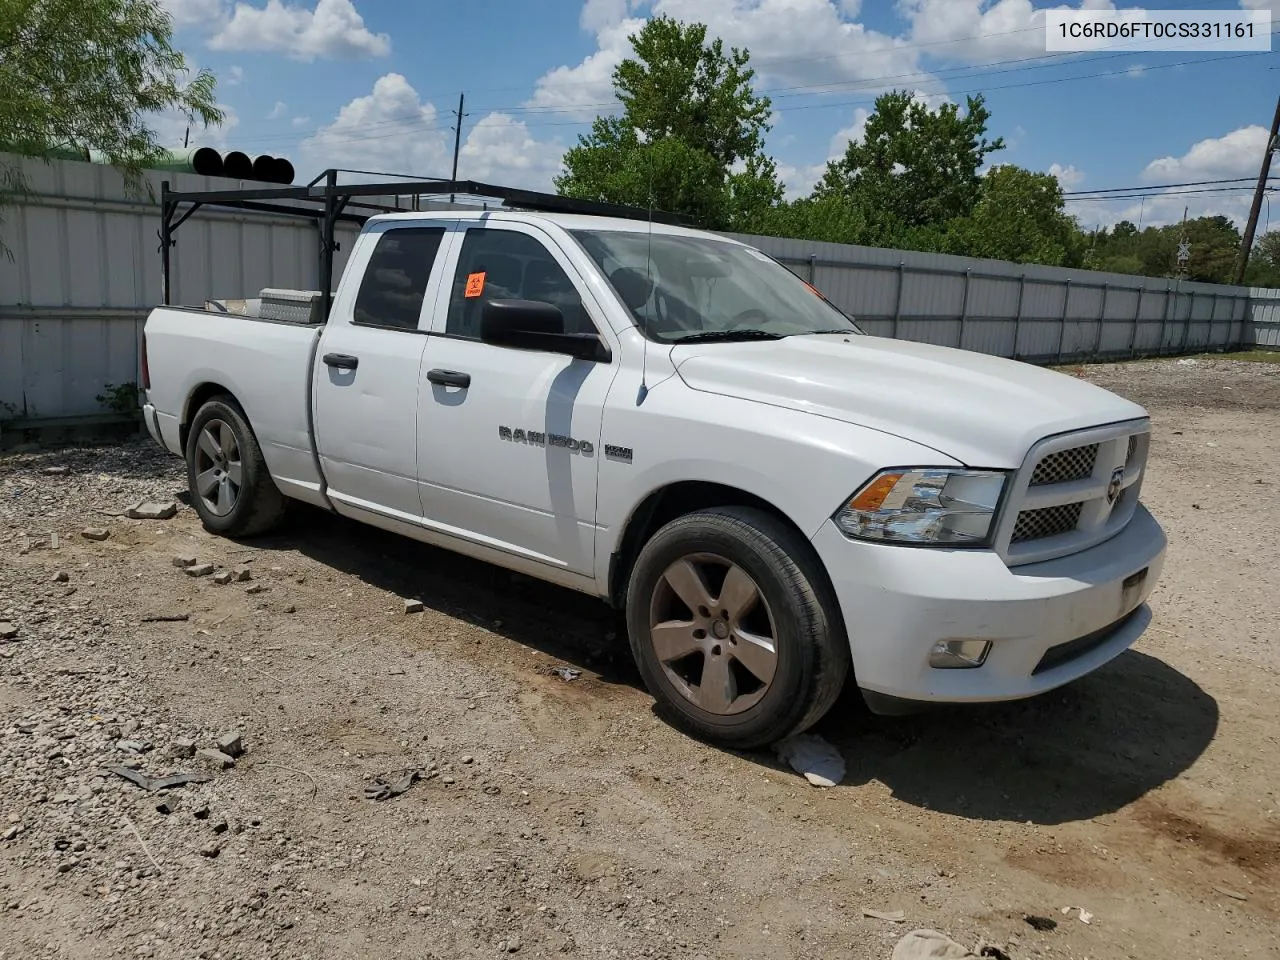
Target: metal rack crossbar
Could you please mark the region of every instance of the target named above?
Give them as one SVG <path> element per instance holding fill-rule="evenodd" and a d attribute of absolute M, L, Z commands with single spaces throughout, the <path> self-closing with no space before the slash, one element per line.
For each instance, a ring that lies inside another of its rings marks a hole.
<path fill-rule="evenodd" d="M 458 197 L 497 202 L 500 209 L 635 219 L 673 225 L 693 225 L 688 218 L 662 211 L 568 197 L 472 181 L 429 179 L 374 183 L 338 184 L 339 169 L 328 169 L 308 185 L 211 191 L 173 191 L 168 180 L 162 182 L 160 239 L 164 305 L 170 304 L 170 249 L 175 245 L 174 232 L 201 207 L 216 207 L 311 219 L 320 231 L 320 288 L 325 318 L 331 306 L 334 252 L 340 248 L 334 237 L 337 223 L 363 224 L 378 213 L 405 212 L 421 209 L 422 199 L 449 195 L 453 207 L 466 206 L 452 201 Z M 394 198 L 394 203 L 378 202 L 377 198 Z M 412 206 L 401 204 L 402 197 Z"/>

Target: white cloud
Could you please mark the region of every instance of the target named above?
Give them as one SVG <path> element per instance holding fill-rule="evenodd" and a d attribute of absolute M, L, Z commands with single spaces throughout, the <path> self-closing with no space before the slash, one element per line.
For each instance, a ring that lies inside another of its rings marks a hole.
<path fill-rule="evenodd" d="M 893 77 L 909 84 L 920 83 L 929 76 L 920 72 L 919 51 L 900 39 L 869 29 L 842 13 L 842 4 L 833 0 L 657 0 L 653 12 L 714 25 L 711 31 L 729 45 L 750 50 L 752 67 L 758 72 L 757 87 L 859 83 L 869 90 L 885 88 L 882 78 Z M 774 103 L 782 108 L 788 98 L 782 90 Z"/>
<path fill-rule="evenodd" d="M 186 117 L 176 110 L 168 110 L 150 115 L 148 125 L 156 134 L 158 142 L 167 149 L 181 149 L 186 138 L 190 147 L 207 146 L 222 150 L 231 146 L 229 135 L 240 122 L 235 110 L 225 104 L 219 104 L 225 115 L 222 125 L 207 128 L 197 124 L 190 124 Z"/>
<path fill-rule="evenodd" d="M 283 101 L 277 101 L 271 110 L 264 119 L 271 121 L 277 120 L 284 116 L 287 106 Z"/>
<path fill-rule="evenodd" d="M 926 0 L 898 0 L 899 13 L 910 23 L 909 39 L 913 44 L 926 44 L 929 56 L 954 61 L 973 62 L 1045 52 L 1045 9 L 1114 10 L 1113 0 L 1082 0 L 1078 3 L 1063 3 L 1038 9 L 1028 0 Z"/>
<path fill-rule="evenodd" d="M 300 129 L 306 126 L 310 121 L 310 116 L 297 116 L 292 119 L 291 124 L 296 129 Z"/>
<path fill-rule="evenodd" d="M 225 79 L 220 78 L 220 80 L 229 86 L 233 86 L 237 85 L 243 81 L 244 75 L 243 68 L 237 65 L 233 65 L 228 71 Z"/>
<path fill-rule="evenodd" d="M 211 23 L 218 23 L 226 19 L 225 0 L 161 0 L 161 6 L 170 14 L 175 30 L 195 26 L 206 26 Z"/>
<path fill-rule="evenodd" d="M 281 52 L 294 59 L 307 62 L 317 59 L 356 60 L 387 56 L 391 48 L 389 35 L 370 33 L 351 0 L 317 0 L 314 10 L 276 0 L 267 0 L 266 6 L 260 8 L 244 2 L 237 2 L 230 19 L 208 43 L 211 48 L 221 50 L 251 50 Z"/>
<path fill-rule="evenodd" d="M 459 177 L 542 190 L 551 190 L 553 177 L 560 171 L 564 147 L 560 142 L 537 141 L 530 133 L 525 123 L 502 113 L 491 113 L 480 120 L 467 136 L 460 151 Z"/>
<path fill-rule="evenodd" d="M 748 48 L 756 75 L 755 88 L 780 87 L 772 97 L 775 107 L 782 109 L 796 96 L 811 96 L 815 85 L 826 87 L 828 92 L 850 92 L 850 86 L 871 96 L 899 81 L 911 85 L 928 83 L 930 75 L 919 68 L 919 52 L 901 39 L 874 31 L 848 19 L 859 5 L 848 0 L 654 0 L 652 14 L 711 24 L 709 35 L 719 37 L 727 47 Z M 598 105 L 613 102 L 612 70 L 631 52 L 628 36 L 643 27 L 645 20 L 624 17 L 633 6 L 614 0 L 587 0 L 582 16 L 583 26 L 596 32 L 597 49 L 575 66 L 561 65 L 542 75 L 527 105 L 588 119 L 603 111 Z M 785 89 L 799 86 L 811 88 L 803 91 Z"/>
<path fill-rule="evenodd" d="M 629 12 L 636 10 L 645 0 L 585 0 L 580 17 L 580 24 L 583 29 L 594 33 L 620 22 L 627 18 Z"/>
<path fill-rule="evenodd" d="M 1151 161 L 1142 173 L 1143 179 L 1156 181 L 1169 180 L 1197 180 L 1256 176 L 1267 140 L 1268 130 L 1261 126 L 1253 125 L 1232 131 L 1219 138 L 1209 138 L 1197 142 L 1181 157 L 1167 156 Z"/>
<path fill-rule="evenodd" d="M 314 172 L 331 167 L 364 169 L 424 177 L 447 177 L 451 171 L 453 140 L 451 115 L 420 99 L 415 89 L 399 73 L 389 73 L 378 79 L 369 95 L 357 98 L 343 106 L 332 123 L 322 127 L 299 145 L 303 164 Z M 524 123 L 499 112 L 483 116 L 465 136 L 460 154 L 459 177 L 536 189 L 550 190 L 552 176 L 558 171 L 564 148 L 561 143 L 536 141 Z"/>
<path fill-rule="evenodd" d="M 1155 189 L 1144 198 L 1109 201 L 1069 201 L 1066 208 L 1086 226 L 1110 225 L 1125 219 L 1142 226 L 1160 226 L 1180 222 L 1185 212 L 1188 217 L 1223 215 L 1230 217 L 1241 229 L 1246 221 L 1254 187 L 1251 180 L 1256 177 L 1268 131 L 1260 126 L 1248 126 L 1229 132 L 1218 138 L 1209 138 L 1196 142 L 1181 157 L 1167 156 L 1152 160 L 1143 171 L 1141 178 L 1158 183 L 1182 183 L 1206 180 L 1248 178 L 1238 184 L 1222 185 L 1233 189 L 1223 192 L 1201 194 Z"/>
<path fill-rule="evenodd" d="M 1050 165 L 1047 172 L 1058 180 L 1063 190 L 1069 190 L 1085 180 L 1085 173 L 1072 165 L 1064 166 L 1055 162 Z"/>
<path fill-rule="evenodd" d="M 613 71 L 631 51 L 629 36 L 643 26 L 644 20 L 629 19 L 601 27 L 597 32 L 598 49 L 576 66 L 557 66 L 540 77 L 526 106 L 549 109 L 542 111 L 583 119 L 590 119 L 608 110 L 600 104 L 616 103 L 612 79 Z"/>
<path fill-rule="evenodd" d="M 1090 229 L 1099 226 L 1113 226 L 1122 220 L 1127 220 L 1143 228 L 1164 226 L 1179 223 L 1185 214 L 1189 218 L 1223 215 L 1229 217 L 1239 229 L 1243 229 L 1250 208 L 1251 194 L 1247 189 L 1236 193 L 1182 196 L 1175 192 L 1155 192 L 1144 199 L 1116 201 L 1067 201 L 1066 211 L 1077 218 L 1083 228 Z"/>

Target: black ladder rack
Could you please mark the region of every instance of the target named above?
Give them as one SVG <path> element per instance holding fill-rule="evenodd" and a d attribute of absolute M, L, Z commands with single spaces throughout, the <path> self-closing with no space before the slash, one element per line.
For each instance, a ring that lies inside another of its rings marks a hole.
<path fill-rule="evenodd" d="M 372 183 L 338 184 L 339 169 L 329 169 L 307 185 L 209 191 L 172 191 L 168 180 L 162 182 L 160 239 L 164 305 L 170 304 L 170 248 L 175 245 L 173 234 L 202 205 L 311 219 L 320 231 L 320 283 L 323 316 L 327 318 L 331 307 L 334 252 L 339 248 L 333 235 L 338 222 L 362 224 L 379 213 L 418 211 L 424 199 L 444 196 L 472 198 L 485 202 L 496 201 L 498 209 L 622 218 L 674 225 L 694 225 L 688 218 L 661 211 L 569 197 L 472 181 L 430 179 Z M 443 209 L 467 210 L 469 204 L 449 203 Z"/>

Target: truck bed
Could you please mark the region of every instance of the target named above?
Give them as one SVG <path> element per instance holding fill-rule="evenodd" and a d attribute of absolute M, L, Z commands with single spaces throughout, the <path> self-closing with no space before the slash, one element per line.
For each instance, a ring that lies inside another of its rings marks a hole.
<path fill-rule="evenodd" d="M 228 392 L 237 398 L 254 427 L 270 471 L 285 494 L 319 504 L 321 477 L 315 455 L 309 393 L 316 347 L 323 326 L 314 322 L 216 312 L 196 307 L 158 307 L 149 315 L 144 332 L 150 377 L 150 398 L 156 409 L 154 428 L 165 448 L 181 456 L 186 438 L 184 428 L 197 406 L 216 393 Z"/>

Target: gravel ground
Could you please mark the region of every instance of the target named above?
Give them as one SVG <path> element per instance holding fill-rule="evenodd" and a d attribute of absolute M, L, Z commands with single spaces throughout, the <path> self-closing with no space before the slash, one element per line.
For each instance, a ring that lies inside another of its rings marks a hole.
<path fill-rule="evenodd" d="M 350 523 L 303 510 L 280 536 L 244 545 L 207 536 L 184 504 L 182 465 L 147 443 L 10 455 L 0 462 L 0 638 L 0 691 L 0 957 L 433 958 L 513 956 L 886 958 L 907 930 L 931 926 L 972 947 L 985 940 L 1014 957 L 1280 957 L 1280 771 L 1277 439 L 1280 432 L 1280 366 L 1217 360 L 1144 362 L 1075 371 L 1150 406 L 1157 429 L 1144 497 L 1170 533 L 1170 558 L 1153 602 L 1156 624 L 1131 652 L 1070 688 L 1021 704 L 944 711 L 906 719 L 870 718 L 850 695 L 818 729 L 846 758 L 849 774 L 836 789 L 813 789 L 769 754 L 712 750 L 674 732 L 651 710 L 610 612 L 591 600 Z M 207 780 L 151 793 L 113 771 L 132 769 L 151 777 L 193 772 Z M 121 511 L 143 498 L 179 502 L 172 520 L 130 520 Z M 403 793 L 378 801 L 365 791 L 409 773 L 419 774 Z M 204 751 L 238 731 L 243 751 L 232 764 Z M 195 578 L 174 563 L 182 554 L 217 571 Z M 904 912 L 905 923 L 863 916 L 863 908 Z M 1027 915 L 1056 920 L 1055 929 L 1034 930 Z M 404 597 L 422 600 L 424 612 L 405 615 Z M 583 672 L 570 682 L 552 672 L 566 665 Z"/>

